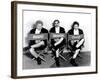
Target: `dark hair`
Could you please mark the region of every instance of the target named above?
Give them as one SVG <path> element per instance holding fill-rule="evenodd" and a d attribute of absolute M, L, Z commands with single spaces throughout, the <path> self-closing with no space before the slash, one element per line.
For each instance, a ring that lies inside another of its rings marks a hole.
<path fill-rule="evenodd" d="M 43 22 L 41 20 L 37 20 L 39 21 L 36 21 L 35 26 L 37 26 L 37 24 L 42 24 L 43 27 Z"/>
<path fill-rule="evenodd" d="M 80 22 L 74 21 L 72 25 L 72 29 L 74 29 L 74 25 L 77 24 L 79 27 L 79 23 Z"/>
<path fill-rule="evenodd" d="M 54 28 L 55 26 L 55 22 L 61 23 L 60 22 L 57 18 L 55 21 L 54 19 L 53 26 Z"/>

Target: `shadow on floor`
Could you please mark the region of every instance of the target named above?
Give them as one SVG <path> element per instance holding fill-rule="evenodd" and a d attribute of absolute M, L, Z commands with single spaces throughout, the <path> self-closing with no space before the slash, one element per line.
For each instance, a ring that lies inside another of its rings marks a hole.
<path fill-rule="evenodd" d="M 41 65 L 37 65 L 37 61 L 36 60 L 32 60 L 33 57 L 29 52 L 23 55 L 23 69 L 33 69 L 46 68 L 56 68 L 55 62 L 54 58 L 50 57 L 53 56 L 49 53 L 45 55 L 45 58 L 46 62 L 43 62 L 43 60 Z M 90 64 L 90 53 L 92 52 L 81 52 L 80 54 L 81 58 L 79 57 L 77 57 L 76 61 L 79 65 L 80 66 L 89 66 Z M 67 61 L 64 60 L 60 58 L 60 63 L 61 67 L 74 67 L 70 64 L 69 60 L 70 62 L 69 57 L 71 56 L 68 56 L 68 53 L 63 53 L 63 55 L 66 59 Z"/>

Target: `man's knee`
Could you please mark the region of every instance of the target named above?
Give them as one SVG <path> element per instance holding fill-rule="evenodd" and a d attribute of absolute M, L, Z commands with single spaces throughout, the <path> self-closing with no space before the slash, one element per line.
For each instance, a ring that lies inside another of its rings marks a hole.
<path fill-rule="evenodd" d="M 30 51 L 32 53 L 35 51 L 34 48 L 30 48 L 29 52 Z"/>

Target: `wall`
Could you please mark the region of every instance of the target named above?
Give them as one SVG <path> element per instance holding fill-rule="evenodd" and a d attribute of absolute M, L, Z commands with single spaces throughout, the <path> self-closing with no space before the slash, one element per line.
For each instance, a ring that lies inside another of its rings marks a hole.
<path fill-rule="evenodd" d="M 91 15 L 89 14 L 80 14 L 76 13 L 78 14 L 72 13 L 67 13 L 67 10 L 66 13 L 48 12 L 44 12 L 40 11 L 42 12 L 30 11 L 24 11 L 23 16 L 24 17 L 23 24 L 23 30 L 24 28 L 23 33 L 23 40 L 24 38 L 23 45 L 24 47 L 27 46 L 27 43 L 25 43 L 25 38 L 26 40 L 27 35 L 32 28 L 34 23 L 37 21 L 35 20 L 42 20 L 44 24 L 43 27 L 47 29 L 47 30 L 51 30 L 50 29 L 52 26 L 53 21 L 56 19 L 60 20 L 60 26 L 61 26 L 65 29 L 66 33 L 67 33 L 70 28 L 71 30 L 71 27 L 74 21 L 78 21 L 80 26 L 78 27 L 81 28 L 84 32 L 85 38 L 85 42 L 84 46 L 83 51 L 89 51 L 91 50 L 90 46 L 91 42 L 91 39 L 89 42 L 89 38 L 90 40 L 92 35 L 91 34 Z"/>
<path fill-rule="evenodd" d="M 15 80 L 10 78 L 11 58 L 11 10 L 10 12 L 11 8 L 10 8 L 11 6 L 11 0 L 0 0 L 0 80 Z M 100 80 L 100 73 L 96 74 L 82 75 L 67 76 L 53 77 L 48 78 L 50 77 L 40 78 L 36 78 L 32 79 L 34 78 L 26 79 L 27 80 Z M 98 0 L 31 0 L 29 1 L 34 1 L 49 2 L 53 3 L 53 2 L 57 3 L 72 4 L 88 5 L 98 5 L 100 7 L 99 5 L 100 1 Z M 100 42 L 99 42 L 98 43 L 99 48 L 100 46 Z M 100 40 L 100 36 L 98 39 L 98 41 L 99 41 Z M 98 67 L 100 67 L 100 64 L 98 64 Z M 97 55 L 100 57 L 100 54 Z M 99 30 L 100 30 L 99 26 L 98 29 Z M 100 34 L 100 32 L 97 33 Z M 98 60 L 99 62 L 100 60 L 100 59 Z M 99 17 L 100 19 L 100 16 L 98 16 Z M 98 51 L 100 51 L 99 49 Z M 23 78 L 22 80 L 24 80 Z M 100 11 L 100 8 L 99 9 Z M 99 13 L 100 15 L 100 12 Z"/>

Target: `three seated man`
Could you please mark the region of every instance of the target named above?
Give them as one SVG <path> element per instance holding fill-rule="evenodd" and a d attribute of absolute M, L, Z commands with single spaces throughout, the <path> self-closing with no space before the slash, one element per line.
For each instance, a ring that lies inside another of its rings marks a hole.
<path fill-rule="evenodd" d="M 57 67 L 61 66 L 60 65 L 59 58 L 59 53 L 60 49 L 65 43 L 66 42 L 64 38 L 63 37 L 59 37 L 61 38 L 51 39 L 51 44 L 53 48 L 53 50 L 52 51 L 55 57 L 55 59 Z M 60 26 L 60 21 L 58 20 L 54 20 L 53 25 L 53 26 L 50 30 L 49 32 L 52 33 L 65 33 L 65 29 L 64 28 Z"/>
<path fill-rule="evenodd" d="M 73 66 L 78 66 L 78 65 L 75 61 L 76 58 L 83 46 L 85 39 L 84 38 L 84 34 L 82 30 L 80 29 L 79 28 L 79 23 L 75 21 L 72 26 L 72 28 L 68 31 L 67 35 L 68 34 L 69 37 L 71 35 L 73 39 L 71 39 L 67 38 L 69 39 L 68 42 L 68 46 L 70 46 L 70 49 L 72 53 L 70 54 L 73 54 L 72 58 L 70 62 Z"/>
<path fill-rule="evenodd" d="M 40 65 L 41 63 L 41 59 L 38 55 L 36 51 L 37 50 L 41 50 L 45 49 L 47 45 L 47 41 L 45 40 L 30 40 L 29 43 L 30 51 L 32 55 L 36 58 L 38 64 Z M 44 28 L 43 27 L 43 22 L 39 20 L 39 21 L 36 22 L 35 26 L 36 27 L 32 29 L 29 34 L 35 34 L 48 33 L 48 30 Z"/>
<path fill-rule="evenodd" d="M 35 24 L 35 28 L 33 28 L 30 32 L 30 34 L 40 34 L 44 33 L 42 34 L 46 33 L 49 34 L 47 33 L 52 34 L 52 33 L 59 34 L 64 33 L 65 35 L 65 30 L 64 28 L 60 26 L 60 21 L 58 20 L 54 20 L 52 27 L 49 31 L 49 33 L 47 29 L 43 28 L 43 22 L 39 20 L 38 21 L 37 20 Z M 70 39 L 68 40 L 68 44 L 70 47 L 70 49 L 73 54 L 72 59 L 71 57 L 70 63 L 74 66 L 78 66 L 78 65 L 75 61 L 75 60 L 81 49 L 84 43 L 84 36 L 78 39 Z M 66 38 L 63 37 L 61 35 L 61 37 L 53 39 L 50 40 L 50 43 L 52 47 L 52 52 L 54 55 L 57 68 L 58 67 L 60 66 L 59 57 L 60 54 L 59 53 L 61 49 L 66 43 L 66 39 L 67 37 L 68 38 L 66 35 Z M 39 57 L 37 52 L 35 51 L 38 50 L 44 50 L 47 46 L 47 40 L 31 40 L 29 41 L 29 45 L 30 49 L 29 50 L 32 55 L 36 58 L 37 62 L 37 64 L 39 64 L 40 66 L 41 62 L 41 58 Z M 83 31 L 80 29 L 79 28 L 79 23 L 75 21 L 72 26 L 72 27 L 68 32 L 67 34 L 69 37 L 69 35 L 72 36 L 84 35 Z"/>

